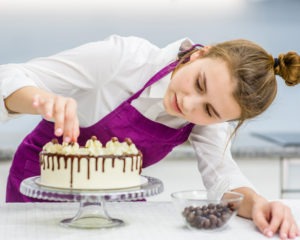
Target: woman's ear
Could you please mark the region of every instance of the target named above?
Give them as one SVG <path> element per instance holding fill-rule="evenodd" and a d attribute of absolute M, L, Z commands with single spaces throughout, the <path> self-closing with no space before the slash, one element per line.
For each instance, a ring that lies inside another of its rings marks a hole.
<path fill-rule="evenodd" d="M 202 48 L 192 54 L 191 53 L 190 60 L 191 61 L 195 60 L 203 56 L 208 52 L 211 47 L 212 46 L 206 46 Z"/>

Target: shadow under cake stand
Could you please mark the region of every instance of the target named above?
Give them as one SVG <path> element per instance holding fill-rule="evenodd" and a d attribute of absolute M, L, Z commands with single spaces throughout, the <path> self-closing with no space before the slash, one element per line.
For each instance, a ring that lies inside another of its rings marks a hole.
<path fill-rule="evenodd" d="M 109 214 L 106 208 L 106 202 L 117 201 L 131 201 L 144 199 L 147 197 L 159 194 L 163 191 L 163 183 L 159 179 L 147 176 L 141 176 L 141 185 L 135 187 L 109 190 L 86 190 L 64 189 L 55 188 L 43 186 L 39 184 L 40 176 L 34 176 L 26 179 L 22 181 L 20 188 L 21 193 L 29 197 L 51 201 L 74 202 L 80 202 L 79 210 L 75 216 L 71 218 L 61 220 L 60 225 L 65 227 L 86 228 L 107 228 L 119 226 L 124 224 L 124 221 L 120 219 L 112 218 Z"/>

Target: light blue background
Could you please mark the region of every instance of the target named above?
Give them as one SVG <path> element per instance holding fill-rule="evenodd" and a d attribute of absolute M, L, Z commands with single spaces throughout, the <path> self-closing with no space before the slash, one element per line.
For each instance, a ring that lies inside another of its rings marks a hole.
<path fill-rule="evenodd" d="M 231 5 L 208 7 L 204 3 L 210 1 L 194 0 L 162 0 L 160 6 L 159 1 L 153 1 L 153 6 L 147 1 L 138 1 L 138 5 L 131 1 L 124 7 L 126 0 L 122 1 L 123 5 L 118 5 L 118 1 L 111 0 L 113 4 L 108 7 L 99 1 L 96 8 L 91 4 L 86 6 L 84 1 L 74 1 L 77 5 L 77 10 L 72 10 L 71 5 L 58 3 L 47 10 L 47 6 L 26 7 L 22 11 L 22 6 L 6 9 L 1 7 L 7 0 L 1 0 L 0 5 L 0 64 L 25 61 L 35 57 L 46 56 L 87 42 L 101 40 L 111 34 L 128 35 L 134 35 L 146 38 L 161 47 L 173 41 L 183 37 L 189 37 L 195 42 L 207 45 L 213 43 L 238 38 L 245 38 L 257 42 L 274 55 L 291 50 L 300 51 L 300 0 L 277 0 L 261 1 L 239 0 L 245 4 L 237 10 Z M 300 112 L 299 108 L 300 96 L 300 86 L 288 87 L 278 78 L 279 91 L 276 99 L 272 106 L 263 114 L 254 120 L 248 121 L 240 131 L 241 135 L 255 131 L 260 132 L 300 132 Z M 0 147 L 8 145 L 15 146 L 35 125 L 40 118 L 36 116 L 27 116 L 5 123 L 0 123 Z M 72 0 L 65 3 L 72 4 Z M 80 3 L 83 10 L 79 11 L 80 7 Z M 39 2 L 44 3 L 50 0 Z"/>

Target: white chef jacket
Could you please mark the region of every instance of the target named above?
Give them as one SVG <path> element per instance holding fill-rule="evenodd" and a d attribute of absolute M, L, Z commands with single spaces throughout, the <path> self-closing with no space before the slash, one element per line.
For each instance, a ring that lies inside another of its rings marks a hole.
<path fill-rule="evenodd" d="M 85 127 L 96 123 L 142 87 L 159 70 L 176 59 L 178 52 L 190 47 L 192 43 L 189 39 L 185 38 L 170 44 L 163 48 L 159 48 L 148 41 L 137 37 L 124 37 L 113 35 L 103 41 L 93 42 L 47 57 L 37 58 L 23 64 L 8 64 L 0 66 L 0 120 L 4 121 L 15 117 L 19 114 L 9 114 L 5 108 L 4 99 L 16 90 L 26 86 L 35 86 L 57 94 L 74 98 L 77 102 L 80 126 Z M 189 140 L 195 150 L 198 161 L 198 168 L 201 173 L 204 185 L 208 188 L 213 187 L 221 179 L 225 178 L 231 189 L 244 186 L 253 187 L 246 177 L 242 173 L 231 156 L 230 144 L 226 147 L 231 131 L 228 122 L 206 126 L 195 126 L 190 135 Z M 154 121 L 160 122 L 170 127 L 177 128 L 187 124 L 184 119 L 180 119 L 169 115 L 165 112 L 163 105 L 163 98 L 172 74 L 168 75 L 147 88 L 138 99 L 133 101 L 132 105 L 146 117 Z"/>

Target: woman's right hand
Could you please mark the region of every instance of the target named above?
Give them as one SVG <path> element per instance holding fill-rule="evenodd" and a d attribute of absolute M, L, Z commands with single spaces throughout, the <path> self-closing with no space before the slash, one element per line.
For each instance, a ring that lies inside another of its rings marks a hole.
<path fill-rule="evenodd" d="M 40 114 L 44 119 L 54 121 L 55 127 L 54 134 L 58 137 L 63 136 L 63 142 L 76 142 L 79 135 L 79 121 L 77 115 L 77 105 L 76 101 L 72 98 L 65 97 L 57 95 L 49 95 L 45 96 L 38 94 L 36 94 L 33 99 L 32 105 L 39 115 Z"/>

